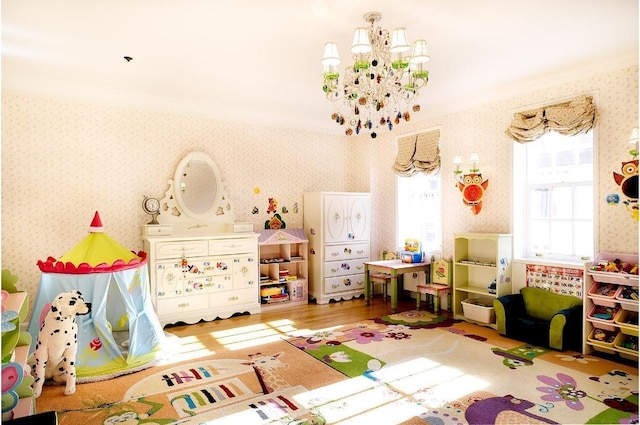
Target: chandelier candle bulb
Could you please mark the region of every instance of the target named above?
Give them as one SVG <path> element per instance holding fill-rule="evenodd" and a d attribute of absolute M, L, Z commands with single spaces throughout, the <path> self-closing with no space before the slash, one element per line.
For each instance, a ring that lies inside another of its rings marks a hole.
<path fill-rule="evenodd" d="M 420 112 L 420 106 L 417 102 L 419 91 L 427 85 L 429 72 L 422 66 L 430 60 L 424 39 L 417 40 L 413 44 L 408 40 L 406 28 L 399 27 L 390 32 L 374 25 L 382 18 L 380 12 L 369 12 L 362 17 L 371 27 L 359 27 L 355 29 L 351 50 L 353 54 L 353 64 L 346 65 L 343 73 L 339 73 L 337 67 L 340 61 L 336 42 L 325 43 L 322 61 L 324 82 L 322 88 L 328 100 L 334 103 L 337 117 L 332 116 L 332 120 L 341 125 L 348 123 L 345 135 L 360 134 L 361 129 L 368 130 L 371 137 L 375 139 L 377 128 L 386 128 L 391 131 L 403 118 L 407 123 L 411 117 L 410 112 Z"/>

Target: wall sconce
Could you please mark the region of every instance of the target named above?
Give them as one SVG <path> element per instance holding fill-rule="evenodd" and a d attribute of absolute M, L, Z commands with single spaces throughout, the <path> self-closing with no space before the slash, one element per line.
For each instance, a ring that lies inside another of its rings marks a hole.
<path fill-rule="evenodd" d="M 476 153 L 471 153 L 470 158 L 471 159 L 469 159 L 472 165 L 470 172 L 475 173 L 479 172 L 479 167 L 478 169 L 477 164 L 479 161 L 479 155 Z"/>
<path fill-rule="evenodd" d="M 454 174 L 456 177 L 463 172 L 460 169 L 460 165 L 462 162 L 461 156 L 457 155 L 453 157 L 453 162 L 456 166 L 456 170 L 454 170 Z"/>
<path fill-rule="evenodd" d="M 454 176 L 457 181 L 456 185 L 462 193 L 462 200 L 464 204 L 470 207 L 475 216 L 482 210 L 482 200 L 484 193 L 488 186 L 488 179 L 484 181 L 478 166 L 479 160 L 479 155 L 473 152 L 470 156 L 471 167 L 468 174 L 464 174 L 460 169 L 460 165 L 462 162 L 461 156 L 458 155 L 454 156 L 453 162 L 456 166 L 454 172 Z"/>
<path fill-rule="evenodd" d="M 632 159 L 637 159 L 639 154 L 638 148 L 639 136 L 639 129 L 637 128 L 633 128 L 631 134 L 629 141 L 630 142 L 628 143 L 633 145 L 633 147 L 629 152 L 632 157 Z"/>

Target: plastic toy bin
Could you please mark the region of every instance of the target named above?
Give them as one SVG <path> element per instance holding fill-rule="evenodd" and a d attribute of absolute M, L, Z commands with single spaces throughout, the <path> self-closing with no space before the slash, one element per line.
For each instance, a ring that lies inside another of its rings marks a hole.
<path fill-rule="evenodd" d="M 637 286 L 638 284 L 638 275 L 625 273 L 593 270 L 593 267 L 598 265 L 599 263 L 612 262 L 616 260 L 620 260 L 620 262 L 633 265 L 638 264 L 638 256 L 633 254 L 600 253 L 589 268 L 588 273 L 593 277 L 594 281 L 602 283 L 611 283 L 615 284 Z"/>
<path fill-rule="evenodd" d="M 594 304 L 610 307 L 615 307 L 616 303 L 616 297 L 619 293 L 622 287 L 611 283 L 603 283 L 595 282 L 591 287 L 588 292 Z"/>
<path fill-rule="evenodd" d="M 628 335 L 623 333 L 619 333 L 614 342 L 614 346 L 622 357 L 627 359 L 636 360 L 638 359 L 638 337 L 636 336 Z"/>
<path fill-rule="evenodd" d="M 593 328 L 588 337 L 588 340 L 595 350 L 611 354 L 615 353 L 614 344 L 619 337 L 618 331 L 613 330 L 606 330 L 598 328 Z"/>
<path fill-rule="evenodd" d="M 612 330 L 615 328 L 614 323 L 614 319 L 616 315 L 620 310 L 619 306 L 613 307 L 609 307 L 594 305 L 590 310 L 588 314 L 588 320 L 592 322 L 594 326 L 604 329 Z"/>
<path fill-rule="evenodd" d="M 465 318 L 487 324 L 495 322 L 495 311 L 492 305 L 492 300 L 477 298 L 468 298 L 461 302 Z"/>
<path fill-rule="evenodd" d="M 629 335 L 638 336 L 638 314 L 639 313 L 622 309 L 615 315 L 614 321 L 618 328 L 619 327 L 622 333 Z"/>

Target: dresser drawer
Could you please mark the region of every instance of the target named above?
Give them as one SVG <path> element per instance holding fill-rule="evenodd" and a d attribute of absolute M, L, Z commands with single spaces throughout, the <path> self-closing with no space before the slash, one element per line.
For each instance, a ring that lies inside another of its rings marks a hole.
<path fill-rule="evenodd" d="M 210 303 L 211 307 L 224 307 L 226 308 L 235 305 L 257 304 L 259 298 L 258 287 L 250 288 L 230 291 L 212 294 L 209 295 Z"/>
<path fill-rule="evenodd" d="M 206 256 L 208 253 L 208 242 L 204 240 L 200 241 L 196 240 L 184 241 L 160 242 L 156 244 L 156 255 L 157 259 L 180 258 L 186 258 L 202 256 Z"/>
<path fill-rule="evenodd" d="M 337 277 L 329 278 L 325 279 L 324 293 L 333 293 L 347 291 L 351 291 L 359 289 L 364 290 L 364 274 L 356 274 L 341 277 Z"/>
<path fill-rule="evenodd" d="M 193 295 L 189 296 L 184 296 L 176 298 L 157 299 L 157 311 L 161 312 L 164 315 L 182 312 L 188 313 L 197 310 L 205 310 L 209 308 L 209 297 L 200 295 Z"/>
<path fill-rule="evenodd" d="M 208 245 L 209 254 L 214 255 L 226 255 L 242 253 L 257 253 L 258 247 L 255 239 L 248 239 L 244 240 L 212 240 L 208 242 L 209 246 Z"/>
<path fill-rule="evenodd" d="M 231 275 L 210 276 L 196 275 L 191 275 L 193 276 L 186 275 L 182 285 L 184 294 L 194 294 L 199 293 L 203 294 L 229 290 L 232 289 L 232 280 Z"/>
<path fill-rule="evenodd" d="M 364 273 L 364 268 L 363 259 L 355 259 L 353 260 L 349 260 L 329 262 L 325 262 L 324 269 L 325 277 L 329 278 L 339 276 L 341 276 L 359 273 Z"/>

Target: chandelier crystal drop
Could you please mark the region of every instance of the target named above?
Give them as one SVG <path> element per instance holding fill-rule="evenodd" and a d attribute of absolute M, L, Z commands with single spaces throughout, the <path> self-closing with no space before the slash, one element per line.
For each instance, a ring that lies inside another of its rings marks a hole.
<path fill-rule="evenodd" d="M 421 106 L 415 102 L 420 89 L 427 85 L 429 73 L 423 66 L 430 60 L 425 39 L 417 40 L 410 44 L 408 40 L 405 28 L 401 27 L 390 31 L 374 26 L 381 18 L 381 13 L 371 12 L 362 16 L 371 26 L 356 28 L 351 48 L 353 63 L 345 68 L 344 75 L 340 75 L 338 68 L 340 59 L 336 42 L 327 42 L 324 47 L 324 54 L 321 62 L 323 66 L 323 90 L 328 100 L 334 103 L 336 110 L 330 117 L 339 125 L 346 126 L 345 134 L 350 135 L 368 131 L 373 139 L 377 136 L 376 130 L 380 128 L 391 130 L 402 121 L 409 121 L 411 117 L 410 111 L 418 112 Z"/>

